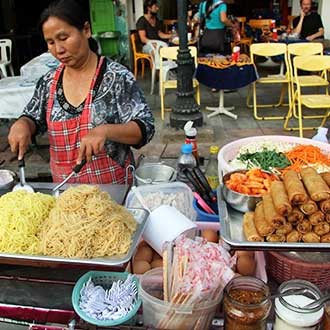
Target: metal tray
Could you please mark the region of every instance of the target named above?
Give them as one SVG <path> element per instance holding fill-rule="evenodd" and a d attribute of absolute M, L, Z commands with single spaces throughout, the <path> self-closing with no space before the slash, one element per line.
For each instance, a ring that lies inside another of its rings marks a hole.
<path fill-rule="evenodd" d="M 110 257 L 96 258 L 86 259 L 88 258 L 68 258 L 39 255 L 30 255 L 18 254 L 0 253 L 0 263 L 5 263 L 19 265 L 51 266 L 57 267 L 62 265 L 75 266 L 85 266 L 92 267 L 102 266 L 106 267 L 111 266 L 116 266 L 126 264 L 131 259 L 142 236 L 149 214 L 147 210 L 140 208 L 127 208 L 133 215 L 138 225 L 137 229 L 133 235 L 130 250 L 124 255 L 118 255 Z M 125 196 L 127 192 L 127 187 L 119 185 L 99 185 L 101 189 L 108 192 L 112 198 L 118 202 L 119 198 L 121 203 L 123 202 L 122 195 L 125 190 Z M 56 184 L 50 183 L 32 183 L 33 188 L 37 191 L 45 193 L 50 193 L 52 188 Z M 6 192 L 0 191 L 0 196 Z"/>
<path fill-rule="evenodd" d="M 231 208 L 222 198 L 221 190 L 219 188 L 217 192 L 218 198 L 219 215 L 220 219 L 221 237 L 223 242 L 228 248 L 236 250 L 271 250 L 294 251 L 306 251 L 310 252 L 321 251 L 330 251 L 330 243 L 297 243 L 275 242 L 251 242 L 246 240 L 244 236 L 242 223 L 244 214 Z"/>

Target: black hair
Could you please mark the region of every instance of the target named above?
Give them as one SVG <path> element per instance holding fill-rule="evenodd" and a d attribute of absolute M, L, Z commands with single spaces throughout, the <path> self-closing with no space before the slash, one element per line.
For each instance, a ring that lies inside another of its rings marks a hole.
<path fill-rule="evenodd" d="M 157 0 L 145 0 L 143 4 L 144 15 L 145 13 L 146 15 L 148 11 L 148 7 L 150 7 L 156 4 L 157 6 Z"/>
<path fill-rule="evenodd" d="M 89 22 L 89 17 L 87 11 L 80 5 L 74 0 L 59 0 L 51 3 L 42 13 L 40 17 L 39 23 L 39 27 L 41 31 L 44 23 L 51 17 L 56 17 L 64 21 L 70 25 L 76 28 L 80 31 L 82 31 L 84 27 L 86 22 Z M 91 37 L 88 40 L 90 49 L 97 54 L 98 46 L 96 40 Z"/>

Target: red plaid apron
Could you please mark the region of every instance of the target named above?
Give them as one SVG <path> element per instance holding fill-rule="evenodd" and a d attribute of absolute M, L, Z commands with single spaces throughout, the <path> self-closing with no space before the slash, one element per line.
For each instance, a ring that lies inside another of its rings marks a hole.
<path fill-rule="evenodd" d="M 62 121 L 51 121 L 51 114 L 53 107 L 57 83 L 64 66 L 60 65 L 56 71 L 50 89 L 50 94 L 47 107 L 47 113 L 46 117 L 48 128 L 48 133 L 50 145 L 50 166 L 54 182 L 60 182 L 66 178 L 71 172 L 76 163 L 80 146 L 81 140 L 93 127 L 91 123 L 91 112 L 93 89 L 105 57 L 101 57 L 94 76 L 91 83 L 88 95 L 86 99 L 82 113 L 74 118 Z M 93 155 L 92 162 L 86 164 L 80 172 L 68 181 L 71 183 L 86 183 L 95 184 L 116 183 L 121 184 L 125 183 L 126 168 L 130 163 L 130 156 L 124 167 L 116 162 L 104 152 L 97 155 Z"/>

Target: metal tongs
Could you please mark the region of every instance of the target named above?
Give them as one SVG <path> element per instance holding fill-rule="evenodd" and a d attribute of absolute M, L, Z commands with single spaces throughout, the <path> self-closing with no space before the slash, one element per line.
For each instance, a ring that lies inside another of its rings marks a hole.
<path fill-rule="evenodd" d="M 81 163 L 76 165 L 73 169 L 71 173 L 59 184 L 53 188 L 52 192 L 52 196 L 53 195 L 57 197 L 59 196 L 59 192 L 60 188 L 70 180 L 73 175 L 78 174 L 86 163 L 87 162 L 86 159 L 83 159 Z"/>

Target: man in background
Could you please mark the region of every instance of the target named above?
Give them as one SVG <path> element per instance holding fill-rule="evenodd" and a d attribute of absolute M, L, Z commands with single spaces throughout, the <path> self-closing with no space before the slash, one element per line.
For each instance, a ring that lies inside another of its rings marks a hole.
<path fill-rule="evenodd" d="M 293 28 L 294 28 L 293 32 L 299 34 L 301 39 L 305 39 L 309 41 L 317 39 L 324 39 L 324 29 L 321 18 L 319 14 L 311 11 L 312 5 L 312 0 L 300 0 L 301 11 L 300 16 L 296 17 L 293 21 Z"/>

